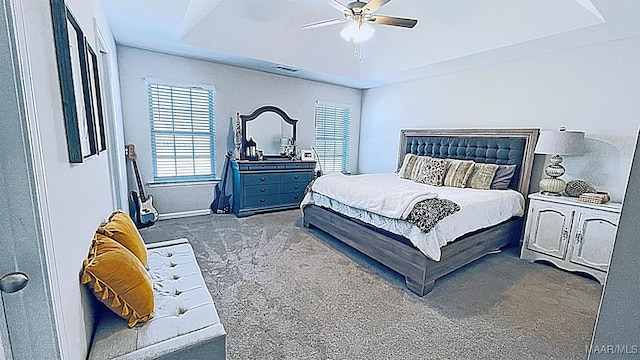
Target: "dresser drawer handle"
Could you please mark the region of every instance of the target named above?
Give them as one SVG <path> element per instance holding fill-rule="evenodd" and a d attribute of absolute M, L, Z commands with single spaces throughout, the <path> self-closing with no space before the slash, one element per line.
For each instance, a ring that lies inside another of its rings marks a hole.
<path fill-rule="evenodd" d="M 266 201 L 266 199 L 259 199 L 260 204 L 261 203 L 265 203 Z"/>
<path fill-rule="evenodd" d="M 301 177 L 298 175 L 294 175 L 293 178 L 297 180 L 298 179 Z"/>
<path fill-rule="evenodd" d="M 261 177 L 260 176 L 259 181 L 266 181 L 266 177 Z"/>
<path fill-rule="evenodd" d="M 260 188 L 259 190 L 260 192 L 264 192 L 268 189 L 264 188 Z"/>
<path fill-rule="evenodd" d="M 300 198 L 298 197 L 300 196 L 296 195 L 292 197 L 296 200 Z"/>
<path fill-rule="evenodd" d="M 294 185 L 294 187 L 293 188 L 297 190 L 298 189 L 301 187 L 298 185 Z"/>

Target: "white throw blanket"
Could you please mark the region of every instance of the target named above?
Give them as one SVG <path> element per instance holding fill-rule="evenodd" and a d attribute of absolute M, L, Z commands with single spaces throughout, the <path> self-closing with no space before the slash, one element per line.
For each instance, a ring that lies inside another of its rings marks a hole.
<path fill-rule="evenodd" d="M 352 175 L 348 176 L 338 173 L 321 176 L 315 181 L 312 187 L 313 191 L 322 195 L 330 197 L 344 204 L 394 219 L 406 219 L 416 203 L 428 199 L 436 198 L 437 194 L 424 185 L 410 180 L 403 180 L 391 186 L 380 186 L 380 181 L 386 174 Z"/>

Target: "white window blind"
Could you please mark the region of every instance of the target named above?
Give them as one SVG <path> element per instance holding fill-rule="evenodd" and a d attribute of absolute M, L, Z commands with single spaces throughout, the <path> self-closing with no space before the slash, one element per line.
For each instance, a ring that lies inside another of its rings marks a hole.
<path fill-rule="evenodd" d="M 343 105 L 339 105 L 317 102 L 315 114 L 315 129 L 316 127 L 315 146 L 321 167 L 325 173 L 342 172 L 347 172 L 349 161 L 348 154 L 350 130 L 350 125 L 351 107 Z"/>
<path fill-rule="evenodd" d="M 196 87 L 187 87 L 148 83 L 148 95 L 151 130 L 152 155 L 154 172 L 154 181 L 190 181 L 209 180 L 215 177 L 214 161 L 215 157 L 214 145 L 214 103 L 213 90 Z"/>

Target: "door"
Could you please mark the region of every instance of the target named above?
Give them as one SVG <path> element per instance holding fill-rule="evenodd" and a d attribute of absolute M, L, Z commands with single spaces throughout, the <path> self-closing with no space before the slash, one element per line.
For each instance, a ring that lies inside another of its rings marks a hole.
<path fill-rule="evenodd" d="M 570 259 L 571 262 L 604 271 L 608 270 L 611 255 L 616 235 L 618 219 L 616 214 L 601 212 L 591 212 L 583 211 L 578 218 L 575 230 L 573 250 Z"/>
<path fill-rule="evenodd" d="M 0 271 L 0 359 L 12 360 L 25 359 L 60 359 L 60 357 L 48 271 L 45 260 L 47 250 L 43 242 L 42 212 L 39 206 L 38 191 L 43 184 L 42 176 L 36 177 L 34 156 L 39 156 L 29 134 L 34 133 L 35 119 L 27 116 L 27 104 L 30 100 L 30 90 L 25 90 L 25 85 L 30 86 L 22 77 L 29 72 L 20 65 L 25 64 L 23 50 L 17 43 L 24 41 L 24 33 L 19 30 L 25 28 L 14 24 L 25 24 L 20 1 L 0 0 L 0 78 L 0 164 Z"/>
<path fill-rule="evenodd" d="M 531 226 L 527 231 L 525 240 L 527 243 L 526 247 L 530 250 L 542 253 L 561 259 L 565 258 L 566 254 L 568 239 L 571 227 L 573 212 L 571 208 L 566 208 L 557 204 L 550 206 L 544 202 L 532 201 L 529 215 L 533 217 L 530 221 Z"/>

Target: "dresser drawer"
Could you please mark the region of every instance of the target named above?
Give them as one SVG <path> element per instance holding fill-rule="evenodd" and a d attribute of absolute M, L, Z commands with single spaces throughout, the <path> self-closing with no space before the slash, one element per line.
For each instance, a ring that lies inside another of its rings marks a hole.
<path fill-rule="evenodd" d="M 311 180 L 312 174 L 311 172 L 288 172 L 290 173 L 285 173 L 281 175 L 281 182 L 284 183 L 301 182 L 306 184 L 307 183 Z"/>
<path fill-rule="evenodd" d="M 290 183 L 282 183 L 280 187 L 280 192 L 282 193 L 286 193 L 297 192 L 302 193 L 307 185 L 309 183 L 307 182 L 292 182 Z"/>
<path fill-rule="evenodd" d="M 247 208 L 258 208 L 279 205 L 280 203 L 280 196 L 277 194 L 271 194 L 273 195 L 245 196 L 244 207 Z"/>
<path fill-rule="evenodd" d="M 274 170 L 279 169 L 278 165 L 276 164 L 268 163 L 266 164 L 258 162 L 253 162 L 255 163 L 243 164 L 242 163 L 241 169 L 244 170 L 254 171 L 269 170 Z"/>
<path fill-rule="evenodd" d="M 315 169 L 316 163 L 314 162 L 290 162 L 290 163 L 279 165 L 278 169 Z"/>
<path fill-rule="evenodd" d="M 244 196 L 256 196 L 278 194 L 280 191 L 280 184 L 262 184 L 261 185 L 257 185 L 245 186 L 244 191 Z"/>
<path fill-rule="evenodd" d="M 280 174 L 276 173 L 265 173 L 261 174 L 243 174 L 243 181 L 245 186 L 251 185 L 266 184 L 276 184 L 280 183 Z"/>
<path fill-rule="evenodd" d="M 303 197 L 303 192 L 298 192 L 296 193 L 285 193 L 281 194 L 281 200 L 282 204 L 299 204 L 301 201 Z"/>

